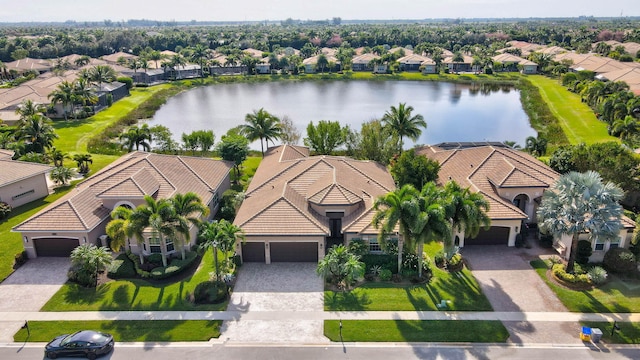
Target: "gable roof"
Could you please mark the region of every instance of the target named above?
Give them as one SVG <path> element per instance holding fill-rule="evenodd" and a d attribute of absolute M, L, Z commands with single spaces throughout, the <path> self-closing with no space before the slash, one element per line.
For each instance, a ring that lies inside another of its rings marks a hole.
<path fill-rule="evenodd" d="M 195 192 L 206 205 L 212 200 L 214 192 L 227 177 L 232 166 L 230 162 L 201 158 L 194 158 L 182 156 L 174 156 L 140 152 L 133 152 L 124 156 L 78 185 L 73 191 L 14 228 L 13 231 L 89 231 L 104 221 L 109 215 L 112 209 L 105 207 L 103 201 L 107 199 L 140 199 L 147 195 L 153 195 L 155 199 L 168 198 L 177 193 Z"/>
<path fill-rule="evenodd" d="M 309 156 L 308 149 L 296 146 L 283 145 L 268 149 L 263 160 L 246 192 L 245 200 L 238 211 L 234 224 L 241 226 L 247 235 L 302 235 L 325 236 L 330 234 L 328 218 L 314 210 L 313 207 L 334 207 L 350 209 L 343 220 L 343 230 L 349 226 L 350 231 L 358 232 L 367 227 L 366 221 L 359 226 L 352 225 L 353 221 L 371 209 L 375 198 L 395 189 L 395 185 L 386 168 L 375 162 L 354 160 L 346 157 L 324 156 Z"/>
<path fill-rule="evenodd" d="M 439 162 L 441 166 L 438 181 L 439 185 L 443 185 L 450 180 L 454 180 L 463 187 L 469 187 L 471 191 L 478 192 L 484 195 L 491 206 L 488 214 L 491 219 L 524 219 L 528 216 L 510 202 L 500 197 L 497 188 L 549 188 L 557 179 L 560 175 L 530 155 L 498 144 L 479 144 L 457 147 L 442 143 L 443 147 L 435 146 L 426 146 L 421 148 L 416 152 Z"/>
<path fill-rule="evenodd" d="M 52 166 L 35 163 L 13 160 L 9 158 L 2 158 L 0 161 L 0 167 L 3 169 L 0 172 L 0 187 L 6 186 L 13 183 L 36 176 L 44 174 L 52 170 Z M 3 155 L 8 156 L 10 152 L 3 151 Z"/>

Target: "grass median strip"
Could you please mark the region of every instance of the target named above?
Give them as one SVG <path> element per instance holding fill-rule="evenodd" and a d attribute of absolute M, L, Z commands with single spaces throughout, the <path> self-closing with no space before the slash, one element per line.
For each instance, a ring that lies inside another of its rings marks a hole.
<path fill-rule="evenodd" d="M 116 341 L 133 342 L 207 341 L 212 338 L 219 338 L 220 332 L 221 320 L 157 320 L 153 321 L 127 320 L 105 321 L 30 321 L 28 324 L 30 336 L 26 329 L 22 329 L 14 335 L 14 342 L 48 342 L 58 335 L 72 333 L 84 329 L 96 330 L 112 334 Z"/>
<path fill-rule="evenodd" d="M 360 342 L 466 342 L 499 343 L 505 342 L 509 336 L 508 331 L 500 321 L 478 321 L 423 320 L 348 320 L 342 321 L 342 331 L 340 331 L 340 322 L 336 320 L 326 320 L 324 324 L 324 333 L 331 341 Z"/>

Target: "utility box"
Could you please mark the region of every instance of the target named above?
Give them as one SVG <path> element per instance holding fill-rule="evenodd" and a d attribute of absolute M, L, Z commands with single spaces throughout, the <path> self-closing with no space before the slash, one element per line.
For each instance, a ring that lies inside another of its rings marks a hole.
<path fill-rule="evenodd" d="M 602 331 L 598 328 L 591 328 L 591 341 L 595 343 L 598 343 L 600 340 L 602 336 Z"/>
<path fill-rule="evenodd" d="M 591 341 L 591 330 L 593 330 L 589 327 L 583 326 L 580 333 L 580 339 L 583 341 L 587 342 Z"/>

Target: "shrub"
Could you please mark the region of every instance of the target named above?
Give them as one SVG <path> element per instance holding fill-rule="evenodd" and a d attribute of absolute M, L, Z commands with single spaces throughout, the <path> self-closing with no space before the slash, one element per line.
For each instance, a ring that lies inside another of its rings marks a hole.
<path fill-rule="evenodd" d="M 447 264 L 448 268 L 452 268 L 456 269 L 462 266 L 463 265 L 462 260 L 462 256 L 460 253 L 456 253 L 450 258 Z"/>
<path fill-rule="evenodd" d="M 96 280 L 94 273 L 85 271 L 81 267 L 75 266 L 70 268 L 67 275 L 69 280 L 78 284 L 85 287 L 91 287 L 95 286 Z"/>
<path fill-rule="evenodd" d="M 417 274 L 418 270 L 418 257 L 416 254 L 406 253 L 403 259 L 403 269 L 414 270 Z M 431 260 L 427 254 L 423 253 L 422 265 L 423 271 L 429 271 L 431 264 Z"/>
<path fill-rule="evenodd" d="M 28 256 L 26 252 L 27 251 L 22 251 L 22 252 L 15 254 L 14 261 L 14 268 L 16 268 L 24 264 L 28 260 Z"/>
<path fill-rule="evenodd" d="M 378 266 L 382 268 L 385 268 L 391 271 L 397 271 L 397 257 L 395 256 L 383 254 L 381 255 L 372 254 L 368 254 L 361 257 L 360 259 L 365 265 L 365 269 L 369 269 L 374 266 Z"/>
<path fill-rule="evenodd" d="M 589 279 L 595 284 L 598 285 L 603 284 L 606 280 L 608 275 L 605 269 L 599 266 L 595 266 L 589 270 L 588 275 Z"/>
<path fill-rule="evenodd" d="M 437 267 L 441 268 L 445 266 L 445 255 L 443 250 L 439 250 L 434 256 L 434 260 Z"/>
<path fill-rule="evenodd" d="M 126 77 L 122 76 L 124 77 L 118 77 L 117 80 L 119 82 L 126 84 L 126 88 L 130 90 L 133 86 L 133 81 L 131 77 Z"/>
<path fill-rule="evenodd" d="M 130 278 L 135 277 L 136 273 L 134 263 L 128 256 L 124 254 L 120 254 L 111 264 L 107 271 L 108 277 L 114 279 L 126 278 Z"/>
<path fill-rule="evenodd" d="M 227 285 L 223 282 L 219 281 L 206 281 L 198 284 L 194 290 L 193 296 L 195 304 L 216 303 L 221 302 L 225 300 L 228 294 L 228 289 Z"/>
<path fill-rule="evenodd" d="M 362 240 L 358 239 L 355 239 L 350 241 L 348 246 L 347 248 L 349 252 L 355 255 L 359 256 L 363 256 L 368 254 L 369 253 L 369 249 L 367 244 Z"/>
<path fill-rule="evenodd" d="M 586 240 L 581 240 L 578 242 L 575 262 L 583 265 L 588 263 L 589 259 L 592 254 L 592 251 L 591 242 Z"/>
<path fill-rule="evenodd" d="M 150 277 L 156 279 L 164 279 L 175 275 L 183 271 L 191 266 L 197 258 L 197 253 L 191 252 L 187 253 L 184 260 L 180 259 L 173 259 L 170 264 L 166 267 L 157 267 L 151 270 Z"/>
<path fill-rule="evenodd" d="M 369 268 L 369 273 L 375 276 L 378 276 L 382 270 L 382 269 L 380 265 L 374 265 Z"/>
<path fill-rule="evenodd" d="M 560 256 L 556 255 L 553 255 L 548 259 L 551 264 L 562 264 L 563 262 L 562 258 Z"/>
<path fill-rule="evenodd" d="M 586 274 L 573 274 L 567 273 L 563 264 L 555 264 L 552 268 L 552 272 L 555 277 L 563 281 L 573 284 L 590 284 L 590 277 Z"/>
<path fill-rule="evenodd" d="M 4 220 L 4 219 L 8 218 L 12 210 L 12 208 L 8 203 L 4 202 L 0 202 L 0 220 Z"/>
<path fill-rule="evenodd" d="M 152 254 L 147 257 L 147 261 L 154 264 L 162 264 L 162 255 L 157 253 L 153 253 L 155 254 Z"/>
<path fill-rule="evenodd" d="M 381 269 L 379 276 L 382 281 L 387 281 L 391 280 L 392 274 L 391 270 L 387 269 L 383 269 L 382 271 Z"/>
<path fill-rule="evenodd" d="M 612 272 L 621 273 L 628 272 L 632 271 L 636 269 L 636 259 L 633 253 L 629 250 L 622 248 L 614 248 L 606 252 L 604 256 L 603 263 L 604 267 L 608 270 Z"/>

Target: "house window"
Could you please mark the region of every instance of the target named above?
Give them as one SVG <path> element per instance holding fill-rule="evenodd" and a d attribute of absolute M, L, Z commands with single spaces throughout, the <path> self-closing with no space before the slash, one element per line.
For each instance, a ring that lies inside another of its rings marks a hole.
<path fill-rule="evenodd" d="M 165 240 L 165 244 L 166 246 L 167 252 L 173 251 L 175 250 L 174 245 L 173 239 L 166 238 L 168 239 Z"/>
<path fill-rule="evenodd" d="M 163 252 L 161 250 L 160 239 L 158 238 L 149 238 L 149 249 L 151 253 L 159 253 Z"/>
<path fill-rule="evenodd" d="M 596 251 L 600 251 L 604 250 L 605 241 L 603 239 L 597 238 L 596 238 L 594 250 Z"/>
<path fill-rule="evenodd" d="M 212 201 L 212 207 L 215 208 L 219 203 L 219 196 L 217 192 L 215 192 Z"/>
<path fill-rule="evenodd" d="M 380 245 L 377 240 L 377 237 L 367 237 L 369 238 L 365 238 L 368 242 L 369 248 L 369 252 L 375 254 L 381 254 L 382 252 L 381 246 Z"/>
<path fill-rule="evenodd" d="M 35 190 L 33 189 L 28 191 L 12 196 L 12 200 L 15 200 L 28 195 L 35 193 Z"/>
<path fill-rule="evenodd" d="M 620 237 L 616 237 L 615 239 L 611 240 L 609 248 L 610 249 L 618 248 L 620 245 Z"/>

